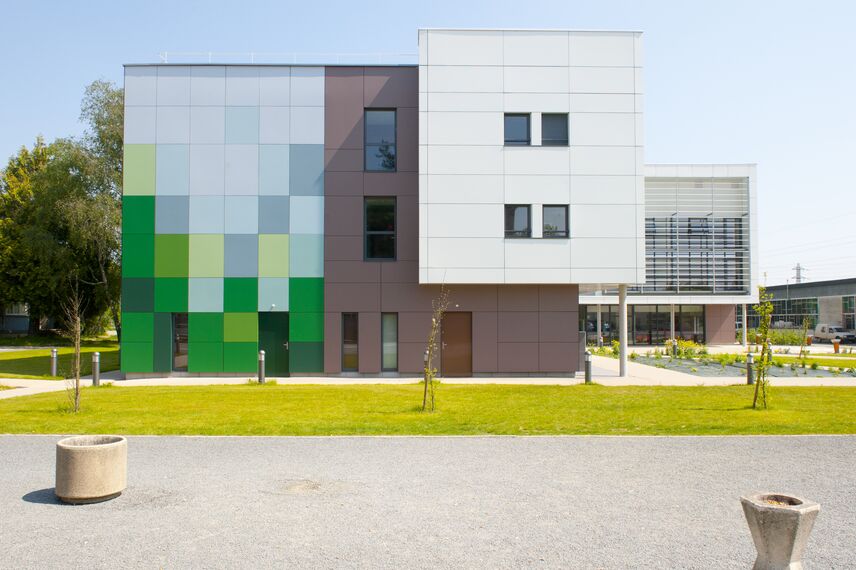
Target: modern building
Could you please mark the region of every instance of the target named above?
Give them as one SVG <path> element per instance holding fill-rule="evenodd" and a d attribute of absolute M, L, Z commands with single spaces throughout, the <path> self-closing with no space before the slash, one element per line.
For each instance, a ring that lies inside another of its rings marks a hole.
<path fill-rule="evenodd" d="M 579 364 L 580 325 L 586 326 L 590 309 L 600 304 L 602 316 L 630 310 L 631 341 L 643 342 L 644 317 L 676 307 L 676 332 L 718 338 L 720 328 L 734 330 L 734 305 L 754 301 L 755 178 L 753 166 L 645 166 L 643 157 L 641 33 L 605 32 L 420 29 L 418 65 L 127 65 L 125 69 L 125 148 L 122 369 L 127 373 L 248 373 L 256 369 L 258 350 L 265 350 L 269 374 L 417 374 L 422 372 L 433 301 L 445 285 L 452 301 L 442 325 L 441 374 L 573 374 Z M 622 319 L 601 317 L 621 332 Z"/>
<path fill-rule="evenodd" d="M 767 287 L 766 292 L 772 294 L 773 312 L 771 320 L 773 326 L 777 328 L 802 328 L 804 319 L 809 319 L 809 325 L 812 330 L 819 324 L 837 325 L 849 330 L 856 330 L 856 278 L 843 279 L 779 285 Z M 758 327 L 758 317 L 751 312 L 748 317 L 749 328 Z"/>

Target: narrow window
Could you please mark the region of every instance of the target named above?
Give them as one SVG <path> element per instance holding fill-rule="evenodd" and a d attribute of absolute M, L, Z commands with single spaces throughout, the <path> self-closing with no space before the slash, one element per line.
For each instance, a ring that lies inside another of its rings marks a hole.
<path fill-rule="evenodd" d="M 569 238 L 568 221 L 568 205 L 545 205 L 543 208 L 543 238 Z"/>
<path fill-rule="evenodd" d="M 523 146 L 530 145 L 530 114 L 504 114 L 504 139 L 505 145 L 514 146 Z"/>
<path fill-rule="evenodd" d="M 531 237 L 531 226 L 530 205 L 505 205 L 505 238 L 526 238 Z"/>
<path fill-rule="evenodd" d="M 382 371 L 398 371 L 398 313 L 382 313 L 382 330 L 381 334 L 382 338 Z"/>
<path fill-rule="evenodd" d="M 358 349 L 358 313 L 342 313 L 342 371 L 358 371 L 359 360 Z"/>
<path fill-rule="evenodd" d="M 394 260 L 396 256 L 396 197 L 365 197 L 364 202 L 364 254 L 366 260 Z"/>
<path fill-rule="evenodd" d="M 542 114 L 542 146 L 568 146 L 569 142 L 568 133 L 568 114 L 564 113 L 558 114 Z"/>
<path fill-rule="evenodd" d="M 389 172 L 396 172 L 396 111 L 388 109 L 365 109 L 364 139 L 365 161 L 364 167 L 365 171 Z"/>

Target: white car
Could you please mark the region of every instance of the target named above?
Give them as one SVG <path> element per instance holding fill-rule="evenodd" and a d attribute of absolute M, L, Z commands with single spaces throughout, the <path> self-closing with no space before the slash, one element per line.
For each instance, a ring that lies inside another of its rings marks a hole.
<path fill-rule="evenodd" d="M 837 325 L 820 324 L 815 328 L 814 337 L 817 341 L 823 341 L 830 342 L 836 339 L 843 343 L 856 343 L 856 334 Z"/>

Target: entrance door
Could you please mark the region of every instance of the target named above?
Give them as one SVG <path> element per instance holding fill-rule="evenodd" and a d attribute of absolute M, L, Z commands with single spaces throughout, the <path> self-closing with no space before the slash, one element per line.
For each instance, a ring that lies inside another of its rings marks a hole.
<path fill-rule="evenodd" d="M 471 312 L 450 312 L 443 315 L 441 337 L 441 371 L 443 376 L 472 376 L 472 333 Z"/>
<path fill-rule="evenodd" d="M 187 371 L 188 367 L 188 313 L 172 313 L 172 332 L 173 344 L 172 348 L 173 362 L 172 367 L 173 371 Z"/>
<path fill-rule="evenodd" d="M 265 351 L 265 369 L 266 375 L 283 377 L 289 375 L 289 353 L 288 346 L 289 314 L 285 312 L 263 312 L 259 314 L 259 349 Z"/>

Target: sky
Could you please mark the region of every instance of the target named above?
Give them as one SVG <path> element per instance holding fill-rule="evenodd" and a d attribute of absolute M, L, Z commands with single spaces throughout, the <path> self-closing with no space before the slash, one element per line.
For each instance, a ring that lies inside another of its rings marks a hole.
<path fill-rule="evenodd" d="M 796 263 L 805 267 L 804 280 L 856 277 L 856 179 L 851 172 L 856 161 L 856 36 L 851 27 L 856 18 L 856 2 L 731 0 L 617 1 L 540 0 L 512 1 L 423 0 L 419 2 L 287 1 L 84 1 L 51 0 L 39 2 L 16 2 L 4 7 L 0 49 L 0 70 L 5 84 L 0 90 L 0 158 L 1 162 L 41 134 L 48 140 L 82 133 L 78 109 L 85 86 L 98 78 L 122 84 L 123 63 L 158 62 L 160 52 L 416 53 L 418 27 L 535 28 L 644 31 L 645 159 L 647 163 L 758 163 L 760 282 L 771 285 L 793 283 Z"/>

